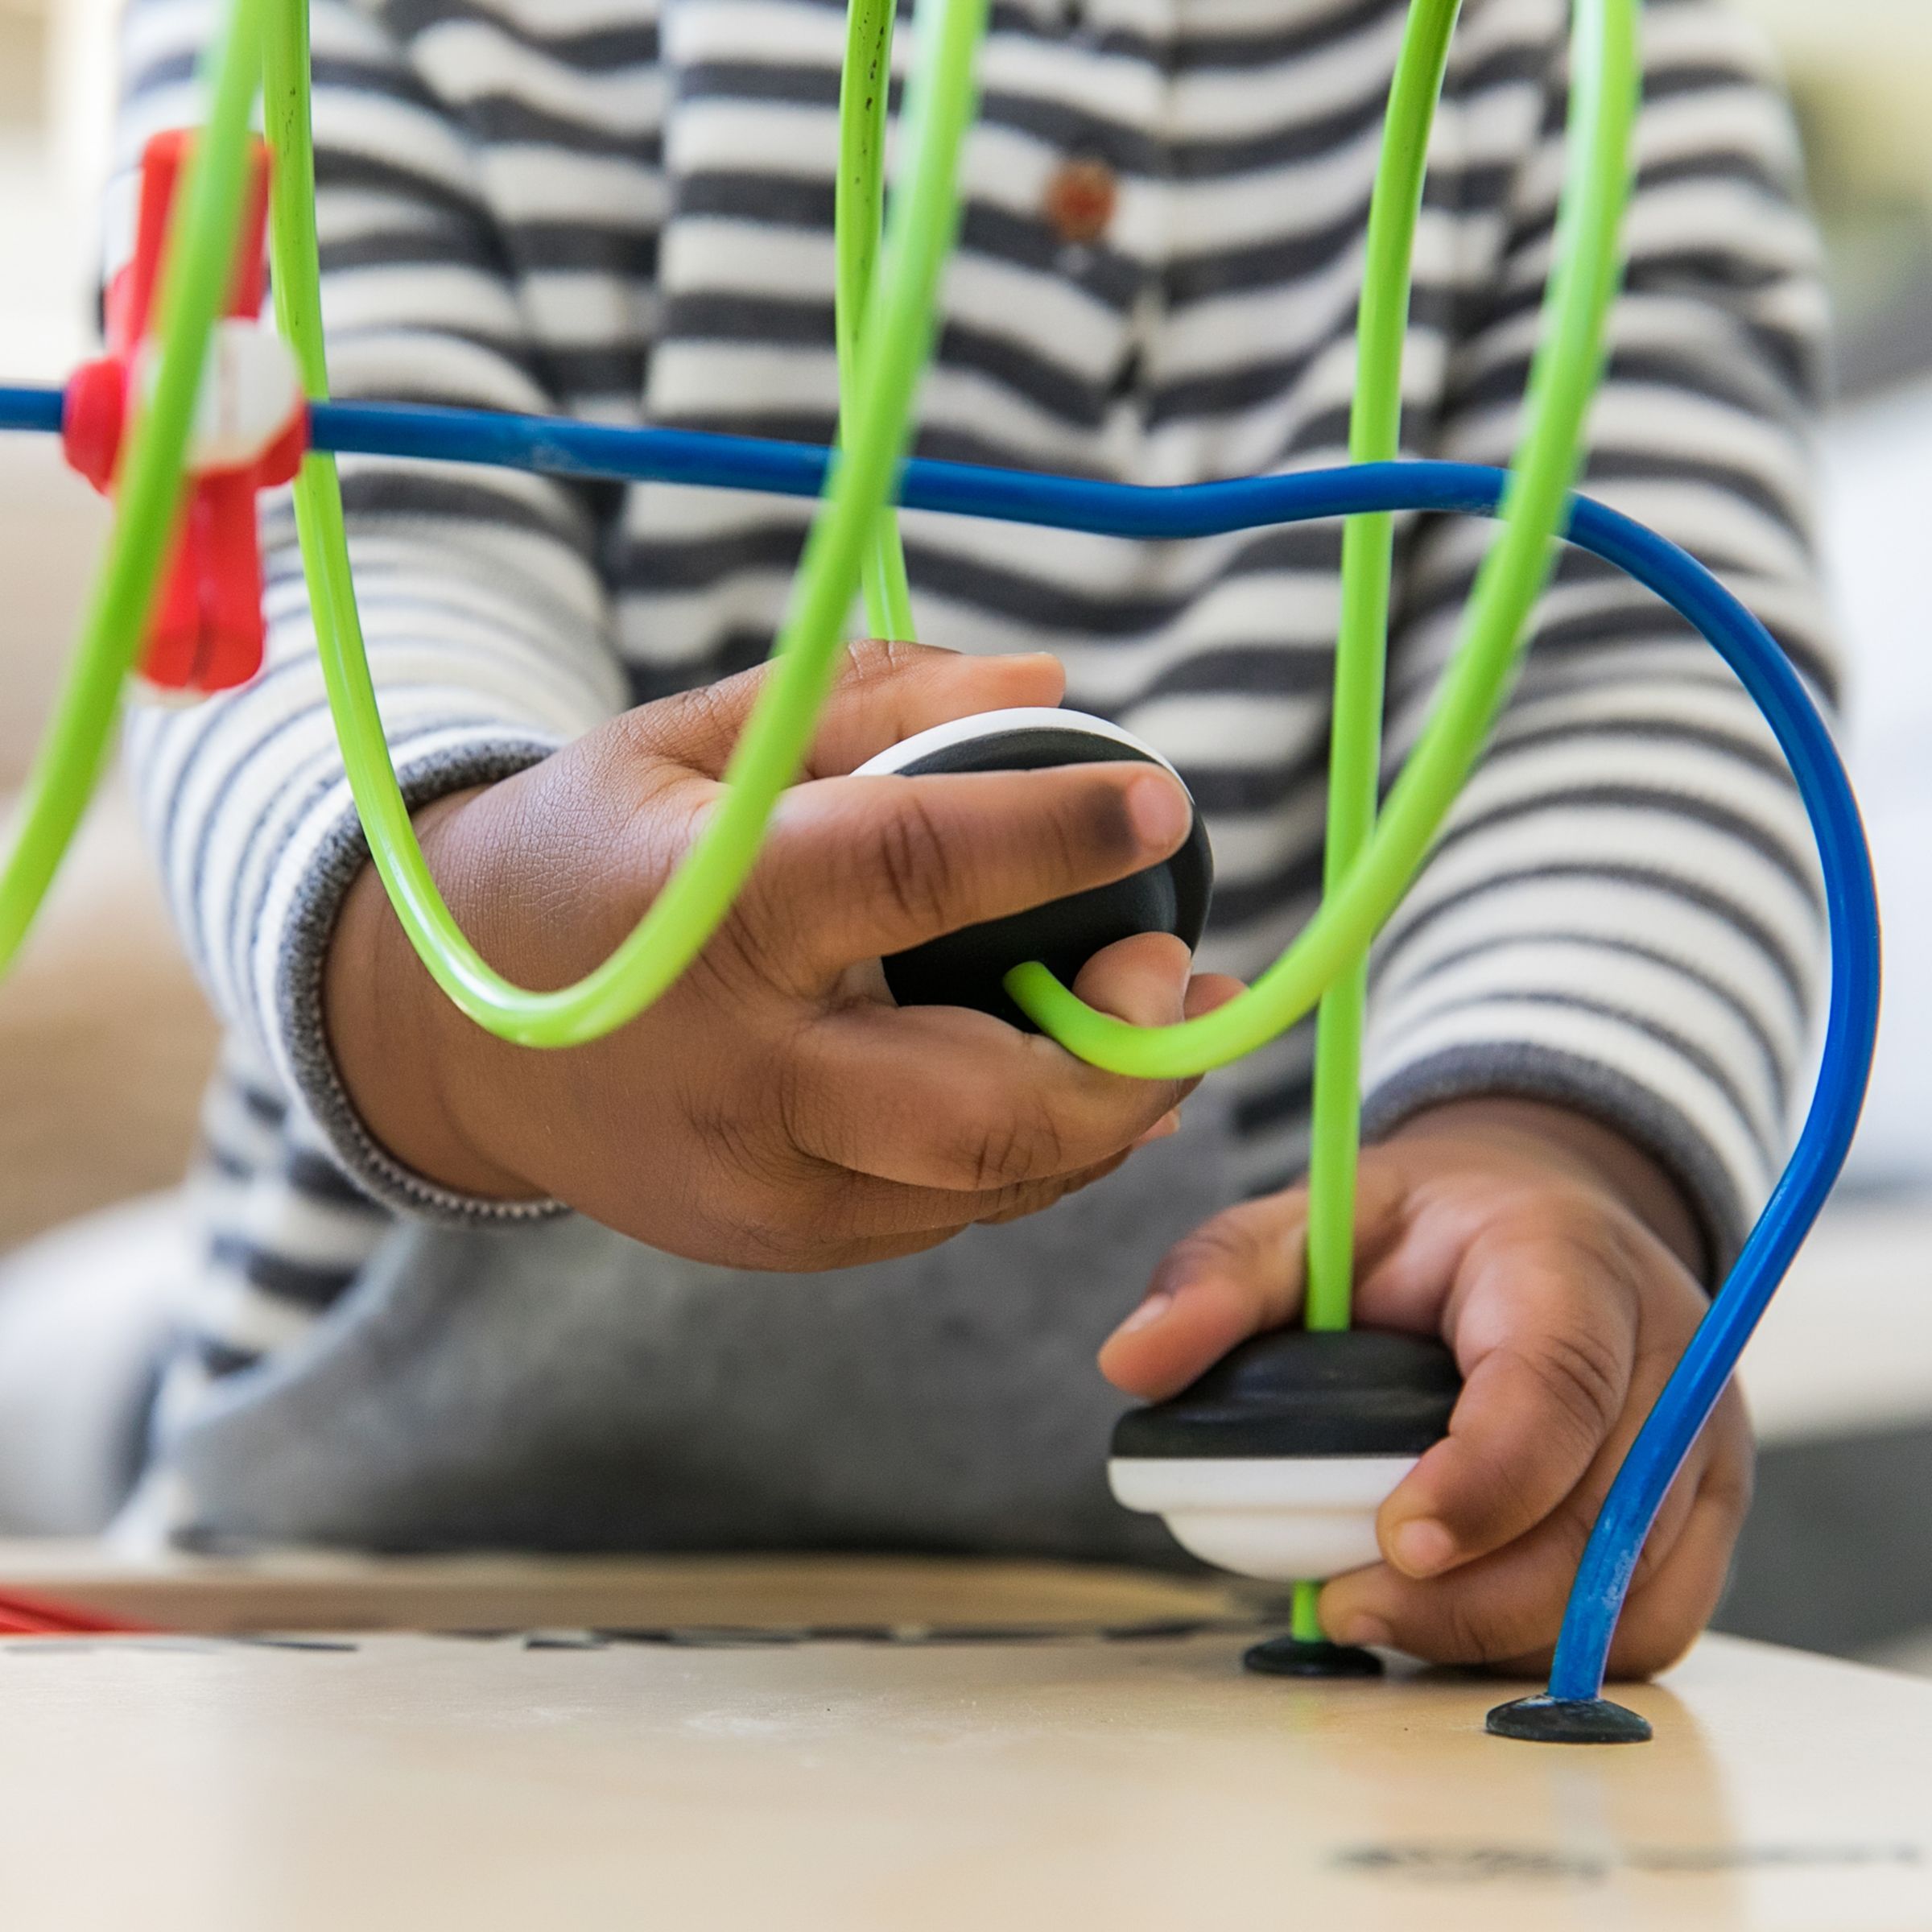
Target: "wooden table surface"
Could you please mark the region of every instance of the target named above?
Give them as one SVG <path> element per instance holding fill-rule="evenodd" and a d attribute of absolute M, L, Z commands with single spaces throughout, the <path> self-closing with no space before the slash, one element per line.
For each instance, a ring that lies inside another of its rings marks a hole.
<path fill-rule="evenodd" d="M 1253 1612 L 1211 1585 L 1021 1566 L 778 1562 L 606 1565 L 591 1597 L 570 1565 L 521 1567 L 543 1631 L 464 1637 L 380 1632 L 307 1639 L 190 1636 L 0 1643 L 0 1926 L 155 1932 L 486 1932 L 647 1926 L 918 1932 L 1198 1927 L 1469 1928 L 1932 1928 L 1932 1685 L 1732 1640 L 1708 1640 L 1663 1683 L 1627 1692 L 1657 1728 L 1653 1744 L 1611 1749 L 1532 1747 L 1486 1736 L 1481 1717 L 1505 1686 L 1426 1674 L 1324 1686 L 1256 1678 L 1237 1668 Z M 572 1620 L 585 1606 L 623 1608 L 634 1634 L 600 1637 Z"/>

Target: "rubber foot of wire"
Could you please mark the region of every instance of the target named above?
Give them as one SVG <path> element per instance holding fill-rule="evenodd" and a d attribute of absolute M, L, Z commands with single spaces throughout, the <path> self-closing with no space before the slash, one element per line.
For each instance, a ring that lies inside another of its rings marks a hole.
<path fill-rule="evenodd" d="M 1639 1714 L 1606 1699 L 1565 1699 L 1540 1695 L 1500 1704 L 1488 1713 L 1485 1728 L 1492 1735 L 1525 1741 L 1562 1744 L 1628 1744 L 1649 1741 L 1653 1735 L 1651 1724 Z"/>
<path fill-rule="evenodd" d="M 1383 1662 L 1370 1650 L 1323 1641 L 1307 1641 L 1286 1635 L 1257 1644 L 1244 1653 L 1244 1668 L 1256 1674 L 1305 1678 L 1365 1678 L 1383 1675 Z"/>

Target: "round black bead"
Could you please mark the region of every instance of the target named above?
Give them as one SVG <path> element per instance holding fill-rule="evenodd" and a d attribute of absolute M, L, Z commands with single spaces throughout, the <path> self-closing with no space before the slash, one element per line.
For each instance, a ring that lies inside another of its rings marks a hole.
<path fill-rule="evenodd" d="M 1488 1713 L 1484 1728 L 1492 1735 L 1524 1741 L 1580 1744 L 1630 1744 L 1650 1740 L 1653 1734 L 1650 1724 L 1637 1713 L 1605 1699 L 1565 1699 L 1540 1695 L 1500 1704 Z"/>
<path fill-rule="evenodd" d="M 899 1005 L 953 1005 L 990 1013 L 1027 1031 L 1038 1030 L 1004 990 L 1004 977 L 1014 966 L 1038 960 L 1068 985 L 1092 956 L 1121 939 L 1150 931 L 1172 933 L 1193 949 L 1204 927 L 1212 883 L 1212 854 L 1198 811 L 1184 844 L 1165 861 L 1111 884 L 947 934 L 884 960 L 886 984 Z M 899 768 L 899 775 L 921 776 L 1045 768 L 1088 762 L 1157 762 L 1150 754 L 1115 737 L 1070 724 L 1002 727 L 917 757 Z"/>
<path fill-rule="evenodd" d="M 1115 1427 L 1111 1451 L 1116 1458 L 1284 1458 L 1420 1455 L 1443 1437 L 1463 1384 L 1452 1354 L 1435 1338 L 1368 1330 L 1319 1332 L 1294 1329 L 1270 1331 L 1238 1346 L 1185 1389 L 1163 1402 L 1127 1412 Z"/>
<path fill-rule="evenodd" d="M 1255 1674 L 1302 1678 L 1377 1678 L 1385 1673 L 1382 1661 L 1368 1649 L 1322 1641 L 1308 1641 L 1286 1636 L 1265 1641 L 1249 1648 L 1243 1655 L 1243 1667 Z"/>

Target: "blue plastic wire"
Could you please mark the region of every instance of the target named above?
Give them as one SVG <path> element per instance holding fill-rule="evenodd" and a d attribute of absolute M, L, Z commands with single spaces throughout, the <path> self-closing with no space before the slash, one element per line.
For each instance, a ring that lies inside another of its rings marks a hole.
<path fill-rule="evenodd" d="M 58 388 L 35 386 L 0 386 L 0 428 L 60 432 L 64 393 Z"/>
<path fill-rule="evenodd" d="M 1827 726 L 1790 663 L 1764 626 L 1710 573 L 1674 544 L 1602 505 L 1574 498 L 1566 539 L 1622 570 L 1689 621 L 1730 666 L 1769 722 L 1794 775 L 1816 840 L 1824 881 L 1832 970 L 1827 1023 L 1817 1084 L 1793 1154 L 1737 1260 L 1629 1451 L 1596 1523 L 1571 1591 L 1553 1664 L 1550 1694 L 1568 1700 L 1599 1695 L 1616 1624 L 1645 1540 L 1673 1480 L 1834 1183 L 1852 1141 L 1869 1074 L 1880 998 L 1877 909 L 1870 861 L 1854 799 Z M 1166 488 L 1132 485 L 912 459 L 903 468 L 898 501 L 910 507 L 1137 539 L 1170 540 L 1366 512 L 1416 510 L 1495 515 L 1507 481 L 1501 469 L 1411 460 Z M 585 478 L 659 481 L 809 497 L 821 493 L 832 457 L 817 447 L 690 431 L 624 428 L 449 408 L 328 402 L 312 410 L 312 440 L 317 449 L 497 465 Z M 58 431 L 62 400 L 56 388 L 0 386 L 0 429 Z"/>

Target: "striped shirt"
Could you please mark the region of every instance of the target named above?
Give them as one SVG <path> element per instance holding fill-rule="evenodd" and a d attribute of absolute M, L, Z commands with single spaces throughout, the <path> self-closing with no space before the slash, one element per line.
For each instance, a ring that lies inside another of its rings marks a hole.
<path fill-rule="evenodd" d="M 842 10 L 830 0 L 314 0 L 323 296 L 336 393 L 828 441 L 835 425 L 832 217 Z M 1158 485 L 1304 469 L 1344 457 L 1365 214 L 1404 6 L 1397 0 L 999 0 L 980 65 L 982 109 L 964 155 L 964 216 L 919 419 L 922 454 Z M 1371 1130 L 1448 1096 L 1501 1092 L 1567 1102 L 1616 1127 L 1679 1178 L 1720 1262 L 1732 1254 L 1780 1160 L 1820 964 L 1820 903 L 1805 820 L 1769 733 L 1728 671 L 1678 620 L 1604 567 L 1570 555 L 1541 608 L 1533 654 L 1489 754 L 1376 953 L 1366 1087 Z M 286 500 L 265 510 L 270 662 L 254 685 L 195 710 L 138 716 L 130 749 L 168 898 L 232 1044 L 208 1104 L 199 1330 L 176 1380 L 185 1392 L 296 1340 L 346 1287 L 398 1214 L 510 1221 L 533 1212 L 462 1199 L 398 1166 L 359 1125 L 324 1046 L 318 989 L 326 935 L 364 853 L 325 706 Z M 395 758 L 412 801 L 511 772 L 630 704 L 734 671 L 769 650 L 810 506 L 658 484 L 589 489 L 522 474 L 357 457 L 342 463 L 360 603 Z M 1588 486 L 1718 569 L 1825 691 L 1832 675 L 1809 543 L 1805 442 L 1824 319 L 1791 128 L 1751 35 L 1711 0 L 1650 0 L 1628 280 L 1593 436 Z M 1203 965 L 1251 976 L 1293 939 L 1318 897 L 1340 543 L 1332 525 L 1148 543 L 914 514 L 905 527 L 921 634 L 968 652 L 1050 649 L 1067 667 L 1070 704 L 1121 720 L 1173 760 L 1208 817 L 1219 880 Z M 1492 463 L 1510 453 L 1552 244 L 1566 93 L 1564 0 L 1468 0 L 1435 138 L 1406 365 L 1405 452 Z M 1391 770 L 1419 729 L 1489 533 L 1474 522 L 1404 521 L 1388 685 Z M 1311 1042 L 1306 1026 L 1213 1080 L 1251 1188 L 1290 1179 L 1305 1150 Z M 150 132 L 194 118 L 204 0 L 135 0 L 126 26 L 123 166 Z M 1056 200 L 1071 163 L 1113 192 L 1101 232 L 1070 238 Z"/>

